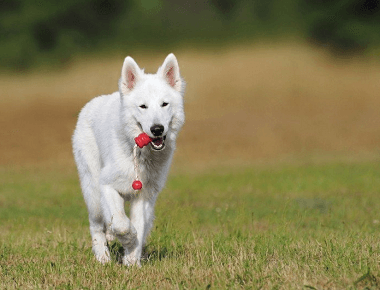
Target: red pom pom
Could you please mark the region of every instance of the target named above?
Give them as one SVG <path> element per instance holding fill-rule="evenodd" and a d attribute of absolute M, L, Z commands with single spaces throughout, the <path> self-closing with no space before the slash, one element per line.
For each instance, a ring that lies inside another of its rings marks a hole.
<path fill-rule="evenodd" d="M 147 145 L 152 141 L 151 137 L 149 137 L 146 133 L 141 133 L 137 138 L 136 136 L 135 141 L 139 148 L 142 148 Z"/>
<path fill-rule="evenodd" d="M 132 188 L 135 190 L 141 190 L 142 188 L 142 182 L 138 180 L 135 180 L 132 185 Z"/>

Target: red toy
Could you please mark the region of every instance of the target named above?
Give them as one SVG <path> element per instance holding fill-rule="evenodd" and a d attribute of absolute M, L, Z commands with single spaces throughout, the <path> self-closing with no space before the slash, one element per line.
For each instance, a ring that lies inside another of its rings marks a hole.
<path fill-rule="evenodd" d="M 145 133 L 141 133 L 138 137 L 135 138 L 135 143 L 140 147 L 138 148 L 142 148 L 147 145 L 152 141 L 151 137 L 149 136 Z"/>
<path fill-rule="evenodd" d="M 138 180 L 135 180 L 132 184 L 132 188 L 135 190 L 141 190 L 142 188 L 142 182 Z"/>
<path fill-rule="evenodd" d="M 136 177 L 132 184 L 132 188 L 135 190 L 141 190 L 142 188 L 142 183 L 139 179 L 138 174 L 137 152 L 137 146 L 140 148 L 142 148 L 147 145 L 152 141 L 151 137 L 149 137 L 146 133 L 142 133 L 139 135 L 134 139 L 136 144 L 133 149 L 134 164 L 134 168 Z"/>

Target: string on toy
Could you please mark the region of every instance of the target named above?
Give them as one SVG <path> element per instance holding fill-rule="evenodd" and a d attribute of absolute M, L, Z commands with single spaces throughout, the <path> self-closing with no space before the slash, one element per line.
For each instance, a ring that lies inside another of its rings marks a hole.
<path fill-rule="evenodd" d="M 139 170 L 137 159 L 137 146 L 138 148 L 137 144 L 135 144 L 133 150 L 133 154 L 134 166 L 135 176 L 135 180 L 139 180 L 138 170 Z"/>
<path fill-rule="evenodd" d="M 142 133 L 137 137 L 135 139 L 135 143 L 133 150 L 134 172 L 135 170 L 135 179 L 132 184 L 132 188 L 135 190 L 141 190 L 142 188 L 142 183 L 139 179 L 139 169 L 137 157 L 137 147 L 142 148 L 150 143 L 152 140 L 146 133 Z"/>

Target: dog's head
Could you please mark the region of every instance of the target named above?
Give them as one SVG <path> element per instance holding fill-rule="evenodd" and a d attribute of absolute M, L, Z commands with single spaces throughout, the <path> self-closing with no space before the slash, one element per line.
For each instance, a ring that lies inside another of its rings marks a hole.
<path fill-rule="evenodd" d="M 169 54 L 166 58 L 163 64 L 158 70 L 156 74 L 145 74 L 131 57 L 126 57 L 123 65 L 119 85 L 122 103 L 122 112 L 128 130 L 136 137 L 139 133 L 144 132 L 152 138 L 151 148 L 155 150 L 160 150 L 164 149 L 166 140 L 174 141 L 178 132 L 181 128 L 184 122 L 183 97 L 185 84 L 180 75 L 178 63 L 174 54 Z"/>

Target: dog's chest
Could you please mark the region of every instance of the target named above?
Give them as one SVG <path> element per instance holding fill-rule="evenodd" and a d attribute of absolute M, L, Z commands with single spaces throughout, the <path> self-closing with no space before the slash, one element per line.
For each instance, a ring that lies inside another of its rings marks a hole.
<path fill-rule="evenodd" d="M 132 161 L 126 160 L 120 162 L 112 168 L 112 173 L 107 174 L 112 180 L 111 182 L 114 188 L 122 195 L 128 199 L 128 196 L 134 196 L 137 194 L 142 194 L 151 196 L 152 194 L 156 194 L 161 191 L 165 184 L 170 164 L 171 156 L 171 152 L 159 152 L 159 154 L 139 154 L 137 157 L 137 167 L 136 169 Z M 132 187 L 133 180 L 136 180 L 136 170 L 138 178 L 142 183 L 143 187 L 141 191 L 135 191 Z"/>
<path fill-rule="evenodd" d="M 138 161 L 139 164 L 138 169 L 138 174 L 141 180 L 146 186 L 149 189 L 157 192 L 162 190 L 166 180 L 170 163 L 169 165 L 170 153 L 168 152 L 160 152 L 157 154 L 151 154 L 147 156 L 141 155 Z"/>

